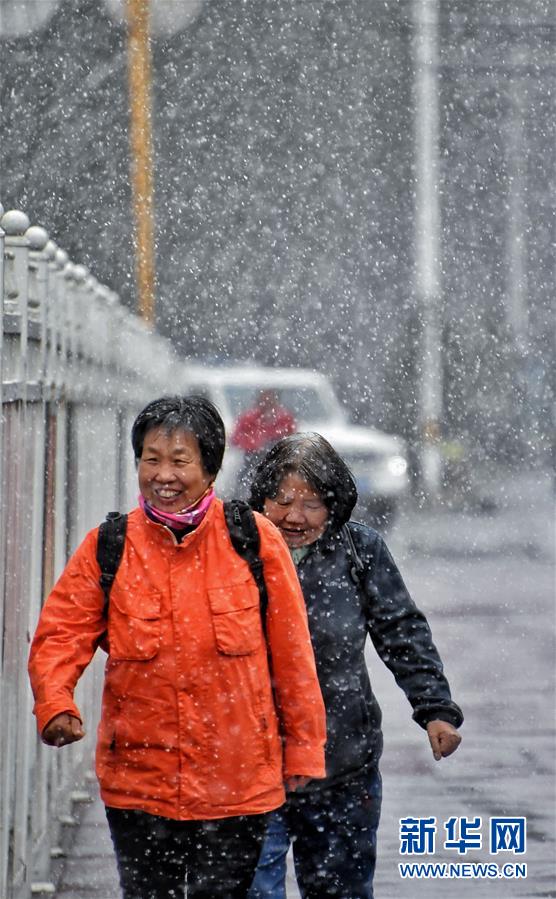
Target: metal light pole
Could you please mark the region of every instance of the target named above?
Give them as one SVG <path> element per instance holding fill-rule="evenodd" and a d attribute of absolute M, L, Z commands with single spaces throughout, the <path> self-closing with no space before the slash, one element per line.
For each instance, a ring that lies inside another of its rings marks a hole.
<path fill-rule="evenodd" d="M 140 315 L 150 325 L 154 325 L 155 309 L 154 222 L 151 77 L 150 18 L 150 0 L 126 0 L 126 11 L 128 34 L 128 72 L 130 115 L 131 173 L 135 234 L 136 258 L 136 272 Z"/>
<path fill-rule="evenodd" d="M 522 71 L 527 61 L 526 53 L 522 50 L 514 50 L 511 56 L 512 72 L 510 79 L 510 93 L 511 103 L 507 129 L 508 161 L 509 177 L 507 241 L 506 261 L 508 272 L 506 293 L 507 297 L 507 313 L 519 355 L 524 358 L 527 349 L 528 321 L 527 296 L 528 292 L 527 275 L 527 237 L 525 197 L 526 193 L 525 162 L 526 144 L 524 130 L 524 123 L 526 115 L 526 104 L 525 100 L 526 78 Z"/>
<path fill-rule="evenodd" d="M 417 301 L 422 322 L 420 383 L 418 387 L 418 406 L 421 482 L 425 494 L 430 500 L 439 494 L 441 482 L 441 458 L 439 444 L 442 415 L 442 332 L 440 318 L 440 207 L 438 189 L 438 104 L 437 80 L 438 0 L 415 0 L 413 5 L 415 69 L 415 159 L 416 179 L 415 216 L 415 268 Z"/>

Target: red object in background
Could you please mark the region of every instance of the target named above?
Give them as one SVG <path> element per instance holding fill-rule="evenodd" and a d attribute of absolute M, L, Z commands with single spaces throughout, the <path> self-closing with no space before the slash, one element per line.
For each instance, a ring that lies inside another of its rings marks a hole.
<path fill-rule="evenodd" d="M 258 452 L 283 437 L 293 433 L 297 427 L 294 417 L 285 407 L 281 406 L 274 391 L 261 391 L 254 407 L 245 411 L 238 418 L 231 436 L 231 444 L 238 447 L 248 453 Z"/>

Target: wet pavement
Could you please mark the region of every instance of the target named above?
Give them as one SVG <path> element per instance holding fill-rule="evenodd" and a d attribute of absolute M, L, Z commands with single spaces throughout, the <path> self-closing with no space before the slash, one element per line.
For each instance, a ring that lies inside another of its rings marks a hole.
<path fill-rule="evenodd" d="M 554 836 L 556 801 L 555 750 L 555 610 L 553 485 L 548 474 L 536 473 L 489 480 L 484 489 L 488 502 L 466 509 L 406 510 L 387 540 L 416 601 L 427 615 L 456 700 L 464 709 L 463 742 L 457 754 L 438 763 L 433 760 L 425 733 L 412 722 L 410 706 L 371 646 L 368 656 L 373 682 L 384 713 L 385 748 L 382 765 L 384 796 L 375 889 L 376 899 L 484 899 L 514 897 L 556 897 L 556 847 Z M 118 899 L 117 875 L 102 806 L 91 783 L 92 803 L 81 805 L 73 846 L 67 856 L 56 896 L 60 899 Z M 400 855 L 400 818 L 429 819 L 437 829 L 434 853 L 427 855 Z M 522 855 L 508 849 L 490 854 L 489 818 L 526 818 L 526 848 Z M 398 865 L 404 862 L 452 863 L 461 877 L 401 879 Z M 463 852 L 443 845 L 448 835 L 444 825 L 453 818 L 457 829 L 467 818 L 468 834 L 481 835 L 482 847 Z M 506 864 L 527 864 L 527 877 L 472 878 L 472 863 Z M 288 899 L 299 897 L 291 869 L 288 876 Z"/>

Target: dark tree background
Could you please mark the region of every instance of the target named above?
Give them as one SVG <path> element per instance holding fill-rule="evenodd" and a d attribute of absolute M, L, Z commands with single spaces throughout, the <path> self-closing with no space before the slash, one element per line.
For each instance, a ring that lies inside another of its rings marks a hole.
<path fill-rule="evenodd" d="M 414 190 L 412 4 L 407 0 L 209 0 L 186 31 L 153 42 L 157 260 L 157 326 L 188 356 L 208 363 L 248 358 L 264 364 L 305 365 L 331 373 L 356 418 L 411 436 L 415 431 L 421 321 L 414 297 Z M 554 289 L 554 111 L 556 11 L 555 0 L 441 0 L 440 6 L 440 60 L 439 71 L 445 429 L 490 450 L 520 458 L 530 445 L 543 450 L 551 401 L 548 372 L 552 338 L 551 300 Z M 42 31 L 14 40 L 0 39 L 2 203 L 22 209 L 131 306 L 136 306 L 130 200 L 125 33 L 108 18 L 101 0 L 65 0 Z M 528 334 L 517 335 L 507 308 L 514 251 L 508 224 L 514 200 L 521 216 Z"/>

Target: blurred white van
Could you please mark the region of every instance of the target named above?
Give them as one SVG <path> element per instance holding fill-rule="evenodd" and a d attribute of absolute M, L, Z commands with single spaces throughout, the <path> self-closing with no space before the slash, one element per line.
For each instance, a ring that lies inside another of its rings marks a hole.
<path fill-rule="evenodd" d="M 273 368 L 250 366 L 207 367 L 199 365 L 187 365 L 183 371 L 184 376 L 180 387 L 184 392 L 200 394 L 210 399 L 220 411 L 229 437 L 239 414 L 254 406 L 260 390 L 268 389 L 277 395 L 281 405 L 287 408 L 295 418 L 298 430 L 316 431 L 326 438 L 346 461 L 356 480 L 359 496 L 355 517 L 382 528 L 389 524 L 409 486 L 405 444 L 400 437 L 389 435 L 375 429 L 353 425 L 338 400 L 329 379 L 324 375 L 308 369 Z M 237 477 L 243 462 L 241 450 L 228 445 L 222 470 L 217 481 L 219 493 L 223 498 L 233 496 L 237 489 Z"/>

